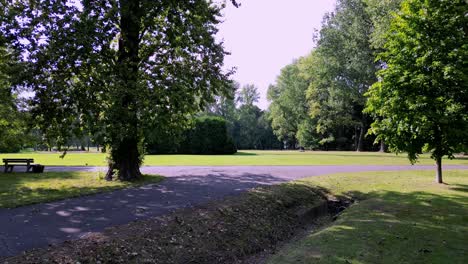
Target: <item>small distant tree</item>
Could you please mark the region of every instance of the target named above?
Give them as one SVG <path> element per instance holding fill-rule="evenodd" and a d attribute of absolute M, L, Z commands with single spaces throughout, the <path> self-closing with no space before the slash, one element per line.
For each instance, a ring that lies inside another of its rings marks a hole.
<path fill-rule="evenodd" d="M 257 103 L 260 98 L 260 94 L 258 92 L 258 88 L 253 84 L 245 84 L 239 91 L 238 97 L 237 98 L 237 102 L 242 105 L 252 106 L 256 103 Z"/>
<path fill-rule="evenodd" d="M 412 164 L 418 159 L 418 155 L 424 151 L 430 151 L 437 166 L 436 181 L 442 184 L 442 159 L 445 155 L 452 159 L 454 154 L 466 145 L 468 138 L 468 97 L 467 88 L 468 44 L 466 36 L 468 32 L 468 3 L 464 0 L 408 0 L 403 2 L 400 13 L 395 17 L 386 36 L 385 50 L 378 59 L 386 63 L 386 68 L 379 72 L 380 81 L 374 84 L 367 94 L 368 98 L 366 111 L 374 115 L 376 119 L 371 128 L 371 133 L 377 134 L 377 140 L 384 140 L 391 150 L 397 152 L 407 152 Z"/>

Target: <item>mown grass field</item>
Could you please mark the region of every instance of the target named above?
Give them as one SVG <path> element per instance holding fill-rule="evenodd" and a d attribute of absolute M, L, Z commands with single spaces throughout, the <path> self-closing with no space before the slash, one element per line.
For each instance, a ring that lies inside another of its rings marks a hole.
<path fill-rule="evenodd" d="M 9 208 L 21 206 L 29 204 L 45 202 L 86 195 L 145 184 L 157 182 L 161 181 L 164 177 L 155 175 L 145 175 L 142 179 L 135 182 L 105 181 L 103 172 L 47 172 L 42 174 L 22 173 L 0 173 L 0 208 Z"/>
<path fill-rule="evenodd" d="M 272 264 L 307 263 L 451 263 L 466 263 L 468 256 L 468 171 L 445 171 L 445 184 L 441 185 L 434 183 L 434 171 L 376 172 L 356 173 L 314 177 L 300 182 L 304 184 L 323 187 L 335 194 L 350 196 L 360 200 L 350 207 L 334 222 L 327 227 L 317 232 L 312 232 L 305 238 L 286 246 L 266 262 Z"/>
<path fill-rule="evenodd" d="M 348 152 L 342 152 L 332 151 L 328 152 L 320 151 L 309 151 L 305 152 L 293 151 L 240 151 L 233 155 L 146 155 L 143 166 L 176 166 L 191 165 L 212 166 L 245 165 L 343 165 L 408 165 L 410 164 L 405 154 L 396 155 L 389 153 L 365 152 L 359 153 L 350 151 Z M 34 158 L 36 163 L 52 166 L 106 166 L 106 155 L 102 153 L 75 153 L 71 152 L 66 154 L 64 158 L 60 158 L 61 153 L 33 152 L 28 153 L 6 154 L 0 154 L 0 158 Z M 451 160 L 445 159 L 443 164 L 462 165 L 468 165 L 468 157 Z M 417 164 L 428 165 L 435 164 L 428 154 L 423 154 Z"/>

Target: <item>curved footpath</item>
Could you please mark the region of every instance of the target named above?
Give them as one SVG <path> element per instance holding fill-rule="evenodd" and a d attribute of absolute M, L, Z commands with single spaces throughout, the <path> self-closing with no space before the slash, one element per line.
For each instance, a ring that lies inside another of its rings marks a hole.
<path fill-rule="evenodd" d="M 133 221 L 166 214 L 176 209 L 206 202 L 213 199 L 217 199 L 243 191 L 260 185 L 280 183 L 311 176 L 345 172 L 376 171 L 421 170 L 433 170 L 435 166 L 377 166 L 346 165 L 344 166 L 218 166 L 214 167 L 200 166 L 178 166 L 142 167 L 142 172 L 148 174 L 159 174 L 167 177 L 163 182 L 135 188 L 131 188 L 54 202 L 21 207 L 13 209 L 0 209 L 0 258 L 18 254 L 25 250 L 47 246 L 51 244 L 82 237 L 92 232 L 98 232 L 107 227 L 123 224 Z M 104 167 L 47 167 L 45 171 L 105 171 Z M 468 165 L 447 165 L 443 169 L 457 169 L 468 170 Z"/>

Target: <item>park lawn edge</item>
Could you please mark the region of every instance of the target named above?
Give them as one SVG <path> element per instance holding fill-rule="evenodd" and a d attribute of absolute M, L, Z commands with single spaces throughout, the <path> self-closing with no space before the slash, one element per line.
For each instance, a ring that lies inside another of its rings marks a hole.
<path fill-rule="evenodd" d="M 404 154 L 397 155 L 390 153 L 366 152 L 360 152 L 340 151 L 321 152 L 309 151 L 305 152 L 291 151 L 252 151 L 248 150 L 232 155 L 182 155 L 177 154 L 159 155 L 146 155 L 142 166 L 296 166 L 319 165 L 347 165 L 362 164 L 385 165 L 409 165 L 411 164 Z M 106 153 L 69 153 L 64 159 L 59 158 L 60 153 L 34 153 L 0 154 L 0 158 L 10 158 L 15 157 L 30 158 L 34 158 L 36 163 L 40 163 L 47 166 L 86 167 L 106 167 Z M 446 158 L 443 161 L 443 165 L 468 165 L 468 157 L 462 156 L 452 160 Z M 415 165 L 434 165 L 435 161 L 430 158 L 428 154 L 423 154 Z"/>

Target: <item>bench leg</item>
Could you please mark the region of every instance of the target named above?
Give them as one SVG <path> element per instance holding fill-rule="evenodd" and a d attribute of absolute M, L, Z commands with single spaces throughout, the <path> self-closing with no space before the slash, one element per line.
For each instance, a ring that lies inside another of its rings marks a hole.
<path fill-rule="evenodd" d="M 14 172 L 13 171 L 14 165 L 8 165 L 9 170 L 10 168 L 10 173 Z"/>

